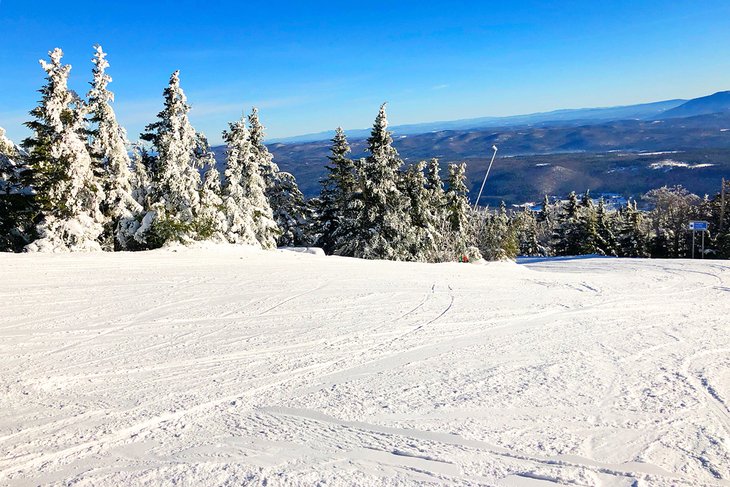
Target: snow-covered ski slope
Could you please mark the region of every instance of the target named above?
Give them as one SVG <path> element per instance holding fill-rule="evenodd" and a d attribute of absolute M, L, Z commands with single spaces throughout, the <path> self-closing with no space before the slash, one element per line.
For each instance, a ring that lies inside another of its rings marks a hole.
<path fill-rule="evenodd" d="M 192 250 L 66 255 L 0 255 L 0 485 L 62 484 L 103 486 L 152 485 L 381 485 L 440 484 L 541 486 L 556 483 L 611 486 L 730 485 L 730 262 L 599 259 L 553 260 L 479 265 L 394 263 L 222 247 Z"/>

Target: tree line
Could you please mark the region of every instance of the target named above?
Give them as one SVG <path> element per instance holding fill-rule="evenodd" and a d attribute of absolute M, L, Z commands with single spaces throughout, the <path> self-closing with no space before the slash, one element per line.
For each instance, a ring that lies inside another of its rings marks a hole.
<path fill-rule="evenodd" d="M 365 258 L 432 262 L 512 258 L 518 255 L 562 255 L 595 254 L 638 257 L 682 257 L 688 254 L 686 224 L 690 219 L 708 219 L 717 230 L 708 240 L 711 256 L 730 256 L 729 224 L 724 193 L 702 200 L 679 187 L 654 190 L 645 196 L 654 207 L 648 212 L 639 210 L 635 201 L 618 210 L 608 210 L 604 202 L 572 193 L 565 202 L 551 203 L 547 196 L 540 211 L 472 208 L 469 203 L 465 164 L 447 164 L 444 176 L 438 159 L 406 165 L 393 146 L 385 105 L 381 106 L 367 142 L 366 157 L 353 160 L 344 130 L 336 129 L 319 197 L 306 200 L 292 174 L 280 170 L 264 142 L 264 130 L 256 108 L 224 130 L 225 167 L 222 175 L 217 169 L 215 157 L 205 136 L 193 128 L 187 115 L 190 109 L 176 70 L 163 92 L 163 109 L 131 147 L 115 116 L 106 53 L 95 45 L 90 88 L 84 99 L 67 87 L 71 66 L 62 64 L 62 51 L 55 48 L 41 65 L 47 75 L 38 106 L 31 111 L 32 120 L 25 124 L 33 133 L 18 146 L 9 141 L 0 128 L 0 251 L 127 251 L 153 249 L 174 242 L 214 241 L 257 246 L 268 250 L 280 246 L 319 246 L 328 254 Z"/>

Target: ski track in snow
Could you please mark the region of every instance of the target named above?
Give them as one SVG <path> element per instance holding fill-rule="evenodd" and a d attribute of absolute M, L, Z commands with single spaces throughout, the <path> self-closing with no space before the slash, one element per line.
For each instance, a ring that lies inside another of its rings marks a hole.
<path fill-rule="evenodd" d="M 0 485 L 389 485 L 437 485 L 730 486 L 730 263 L 715 261 L 603 259 L 538 259 L 481 265 L 393 263 L 219 246 L 128 254 L 0 255 L 0 294 L 5 302 L 0 325 Z"/>

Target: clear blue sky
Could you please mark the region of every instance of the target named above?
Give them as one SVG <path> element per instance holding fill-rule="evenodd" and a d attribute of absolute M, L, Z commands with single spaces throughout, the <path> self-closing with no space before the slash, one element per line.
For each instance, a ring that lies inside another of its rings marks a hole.
<path fill-rule="evenodd" d="M 327 130 L 338 126 L 361 129 L 370 125 L 381 101 L 388 101 L 391 125 L 494 115 L 509 115 L 563 108 L 618 105 L 674 98 L 691 98 L 730 88 L 730 1 L 564 1 L 332 2 L 308 1 L 284 2 L 131 0 L 99 2 L 85 1 L 0 0 L 0 123 L 17 142 L 28 133 L 21 125 L 36 102 L 44 74 L 37 61 L 55 46 L 65 50 L 65 61 L 73 65 L 71 87 L 84 94 L 88 89 L 93 44 L 100 43 L 109 54 L 118 115 L 133 141 L 161 108 L 161 94 L 173 70 L 180 69 L 182 85 L 193 108 L 190 119 L 216 144 L 225 125 L 256 104 L 272 138 Z"/>

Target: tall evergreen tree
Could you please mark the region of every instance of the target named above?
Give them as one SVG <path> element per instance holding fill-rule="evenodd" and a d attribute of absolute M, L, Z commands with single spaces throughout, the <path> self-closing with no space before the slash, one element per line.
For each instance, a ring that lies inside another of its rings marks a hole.
<path fill-rule="evenodd" d="M 221 242 L 226 241 L 225 235 L 227 223 L 221 192 L 221 185 L 220 174 L 216 166 L 215 155 L 208 145 L 207 140 L 204 136 L 200 135 L 199 149 L 201 152 L 199 156 L 203 162 L 205 170 L 200 195 L 200 201 L 199 212 L 196 219 L 196 234 L 199 239 Z"/>
<path fill-rule="evenodd" d="M 198 238 L 196 231 L 196 220 L 200 207 L 200 193 L 201 179 L 199 171 L 203 166 L 202 156 L 207 152 L 201 149 L 201 140 L 190 123 L 188 117 L 189 108 L 184 92 L 180 86 L 179 71 L 172 73 L 168 87 L 164 91 L 164 108 L 158 115 L 158 121 L 147 126 L 140 138 L 152 144 L 154 152 L 147 170 L 150 180 L 150 197 L 151 205 L 147 210 L 148 218 L 152 220 L 151 226 L 142 225 L 141 230 L 149 232 L 141 237 L 150 247 L 158 246 L 170 241 L 178 241 L 183 242 Z"/>
<path fill-rule="evenodd" d="M 542 201 L 541 208 L 538 214 L 537 219 L 537 223 L 547 223 L 547 225 L 551 225 L 551 206 L 549 198 L 547 194 L 545 194 Z"/>
<path fill-rule="evenodd" d="M 351 150 L 345 134 L 342 128 L 338 127 L 332 142 L 328 158 L 330 162 L 326 167 L 327 175 L 320 181 L 322 186 L 318 203 L 317 246 L 321 247 L 328 254 L 332 254 L 336 247 L 337 236 L 340 227 L 346 216 L 346 209 L 355 189 L 355 163 L 347 156 Z"/>
<path fill-rule="evenodd" d="M 259 199 L 264 201 L 269 219 L 273 221 L 270 208 L 264 194 L 263 181 L 251 153 L 251 145 L 245 117 L 238 121 L 229 123 L 229 130 L 223 132 L 223 138 L 226 144 L 226 165 L 224 174 L 223 197 L 223 204 L 226 217 L 226 236 L 229 242 L 251 245 L 260 245 L 257 236 L 254 223 L 254 208 L 248 197 L 244 182 L 244 168 L 252 169 L 255 174 L 255 179 L 261 183 L 255 187 L 260 192 Z"/>
<path fill-rule="evenodd" d="M 626 205 L 619 214 L 618 233 L 617 237 L 619 249 L 619 256 L 624 257 L 649 257 L 648 244 L 645 231 L 643 227 L 643 218 L 642 213 L 637 208 L 636 203 L 629 200 Z"/>
<path fill-rule="evenodd" d="M 425 174 L 426 162 L 422 161 L 408 167 L 402 181 L 402 190 L 408 199 L 408 215 L 410 223 L 410 240 L 408 247 L 413 259 L 419 261 L 428 261 L 433 259 L 434 252 L 440 241 L 439 223 L 431 205 L 431 194 Z"/>
<path fill-rule="evenodd" d="M 0 251 L 20 251 L 28 242 L 29 237 L 28 232 L 31 226 L 32 198 L 31 190 L 24 183 L 27 170 L 24 160 L 24 155 L 19 148 L 6 137 L 4 128 L 0 128 Z"/>
<path fill-rule="evenodd" d="M 101 236 L 101 246 L 107 250 L 127 248 L 129 237 L 124 230 L 125 226 L 119 224 L 123 220 L 130 220 L 143 209 L 132 196 L 131 174 L 130 169 L 131 162 L 127 150 L 126 132 L 119 126 L 111 104 L 114 100 L 114 94 L 108 90 L 108 84 L 113 80 L 105 71 L 110 66 L 101 46 L 96 45 L 93 61 L 94 65 L 91 89 L 87 95 L 91 126 L 89 150 L 94 171 L 101 186 L 101 198 L 100 207 L 103 219 L 104 231 Z"/>
<path fill-rule="evenodd" d="M 64 52 L 57 48 L 49 52 L 50 62 L 40 61 L 42 67 L 47 74 L 47 84 L 40 89 L 42 96 L 39 106 L 30 112 L 35 119 L 25 124 L 34 133 L 22 143 L 28 152 L 28 161 L 37 214 L 35 218 L 37 239 L 25 248 L 30 251 L 77 251 L 100 250 L 98 239 L 102 232 L 101 215 L 99 210 L 100 190 L 93 173 L 91 160 L 85 142 L 86 137 L 84 104 L 75 93 L 68 89 L 67 82 L 71 66 L 60 63 Z"/>
<path fill-rule="evenodd" d="M 257 108 L 253 108 L 249 118 L 249 125 L 252 155 L 256 160 L 265 184 L 267 198 L 275 220 L 280 230 L 276 243 L 281 246 L 295 246 L 308 245 L 310 238 L 311 211 L 292 174 L 280 170 L 264 143 L 265 129 L 260 121 Z"/>
<path fill-rule="evenodd" d="M 598 234 L 602 243 L 602 249 L 604 254 L 610 256 L 618 256 L 618 243 L 614 232 L 615 224 L 613 216 L 607 211 L 604 198 L 600 198 L 596 211 L 596 225 Z"/>
<path fill-rule="evenodd" d="M 410 227 L 407 212 L 408 200 L 399 190 L 400 168 L 403 162 L 393 146 L 391 133 L 387 129 L 388 125 L 385 103 L 380 108 L 367 142 L 368 156 L 358 164 L 359 201 L 352 206 L 357 208 L 357 213 L 353 215 L 353 221 L 348 224 L 347 234 L 339 240 L 336 253 L 370 259 L 409 260 L 413 258 L 408 247 Z"/>
<path fill-rule="evenodd" d="M 515 218 L 514 225 L 519 248 L 519 255 L 526 256 L 543 256 L 545 252 L 540 243 L 538 237 L 538 225 L 536 217 L 533 211 L 529 207 L 525 206 L 523 210 Z"/>
<path fill-rule="evenodd" d="M 276 248 L 276 240 L 281 232 L 275 221 L 266 193 L 266 184 L 260 164 L 261 158 L 259 150 L 255 150 L 253 135 L 246 127 L 245 118 L 240 121 L 230 126 L 230 130 L 226 135 L 226 141 L 228 145 L 228 159 L 235 158 L 240 165 L 241 176 L 240 184 L 243 189 L 243 203 L 246 212 L 250 214 L 254 239 L 265 249 Z M 255 124 L 258 143 L 262 143 L 263 128 L 257 121 Z M 249 236 L 243 236 L 244 244 L 248 241 Z"/>
<path fill-rule="evenodd" d="M 575 192 L 571 192 L 568 197 L 567 201 L 563 204 L 555 223 L 553 235 L 553 247 L 556 255 L 579 255 L 582 253 L 581 242 L 582 236 L 580 230 L 580 221 L 579 217 L 580 203 Z"/>
<path fill-rule="evenodd" d="M 445 194 L 446 204 L 446 218 L 453 233 L 454 245 L 458 256 L 465 254 L 470 244 L 470 208 L 468 198 L 468 190 L 466 184 L 466 163 L 448 165 L 448 187 Z"/>

